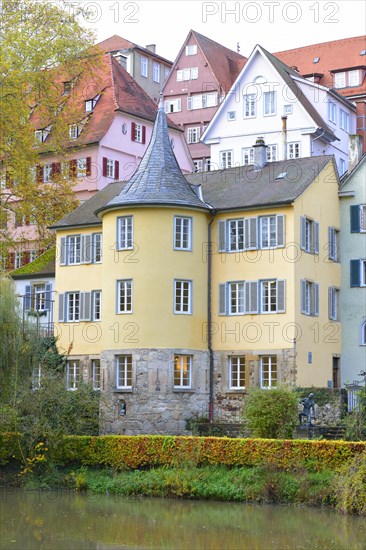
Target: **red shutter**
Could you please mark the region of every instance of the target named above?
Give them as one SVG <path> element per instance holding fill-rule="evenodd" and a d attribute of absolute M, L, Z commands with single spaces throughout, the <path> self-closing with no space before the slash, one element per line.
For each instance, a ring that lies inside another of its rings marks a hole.
<path fill-rule="evenodd" d="M 30 217 L 28 213 L 25 217 L 25 225 L 28 226 L 30 225 Z"/>
<path fill-rule="evenodd" d="M 25 251 L 23 254 L 23 264 L 28 264 L 30 261 L 30 253 L 29 251 Z"/>
<path fill-rule="evenodd" d="M 91 157 L 87 157 L 86 160 L 86 176 L 90 176 L 91 174 Z"/>
<path fill-rule="evenodd" d="M 105 157 L 103 157 L 103 174 L 102 172 L 103 177 L 107 177 L 107 158 Z"/>
<path fill-rule="evenodd" d="M 61 163 L 55 162 L 56 163 L 52 163 L 52 178 L 60 176 L 61 172 Z"/>
<path fill-rule="evenodd" d="M 43 166 L 39 165 L 37 165 L 36 168 L 36 182 L 39 183 L 43 182 Z"/>
<path fill-rule="evenodd" d="M 142 128 L 142 144 L 145 144 L 146 140 L 146 126 L 143 125 Z"/>
<path fill-rule="evenodd" d="M 7 261 L 6 266 L 7 270 L 13 270 L 14 268 L 15 257 L 15 253 L 14 252 L 10 252 L 7 257 Z"/>
<path fill-rule="evenodd" d="M 115 161 L 115 172 L 114 177 L 115 175 L 114 179 L 117 180 L 119 179 L 119 161 Z"/>
<path fill-rule="evenodd" d="M 75 178 L 76 177 L 77 167 L 77 163 L 76 159 L 71 159 L 69 163 L 69 175 L 71 179 Z"/>
<path fill-rule="evenodd" d="M 136 141 L 136 126 L 135 122 L 132 122 L 131 125 L 131 139 L 132 141 Z"/>

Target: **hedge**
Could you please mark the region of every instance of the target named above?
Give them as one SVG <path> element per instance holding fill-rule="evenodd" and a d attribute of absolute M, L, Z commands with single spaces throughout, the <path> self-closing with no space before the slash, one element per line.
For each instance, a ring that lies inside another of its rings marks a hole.
<path fill-rule="evenodd" d="M 184 464 L 204 465 L 251 466 L 265 465 L 275 467 L 285 471 L 290 471 L 302 468 L 311 471 L 320 471 L 324 469 L 338 470 L 356 456 L 366 452 L 366 442 L 354 442 L 319 440 L 287 440 L 249 439 L 217 437 L 147 436 L 66 436 L 51 455 L 54 461 L 59 465 L 76 464 L 97 467 L 111 467 L 117 470 L 133 469 L 157 466 L 174 466 Z M 17 434 L 0 434 L 0 463 L 4 464 L 11 459 L 20 459 L 20 455 Z"/>
<path fill-rule="evenodd" d="M 9 462 L 22 460 L 22 453 L 21 449 L 22 447 L 21 442 L 22 438 L 21 434 L 10 432 L 0 432 L 0 465 L 4 465 Z"/>

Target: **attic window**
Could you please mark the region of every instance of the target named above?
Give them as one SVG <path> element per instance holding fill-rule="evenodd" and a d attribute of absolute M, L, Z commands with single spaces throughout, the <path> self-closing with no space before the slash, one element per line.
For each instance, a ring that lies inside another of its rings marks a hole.
<path fill-rule="evenodd" d="M 197 54 L 197 45 L 195 44 L 191 44 L 193 45 L 187 45 L 186 48 L 186 56 L 195 55 Z"/>
<path fill-rule="evenodd" d="M 313 63 L 318 63 L 320 61 L 320 57 L 316 57 L 313 59 Z"/>
<path fill-rule="evenodd" d="M 228 111 L 227 116 L 227 118 L 229 121 L 237 119 L 236 118 L 236 111 Z"/>
<path fill-rule="evenodd" d="M 86 100 L 85 103 L 85 111 L 87 112 L 92 112 L 100 96 L 99 94 L 92 99 Z"/>
<path fill-rule="evenodd" d="M 76 124 L 72 124 L 70 125 L 69 126 L 69 135 L 70 139 L 77 139 L 80 133 L 79 128 L 80 127 Z"/>
<path fill-rule="evenodd" d="M 366 50 L 361 50 L 360 55 L 366 55 Z"/>
<path fill-rule="evenodd" d="M 287 176 L 287 172 L 282 172 L 274 179 L 276 180 L 283 179 Z"/>
<path fill-rule="evenodd" d="M 63 95 L 67 95 L 70 94 L 72 87 L 72 81 L 65 81 L 67 82 L 63 82 L 63 87 L 64 87 L 63 91 Z"/>

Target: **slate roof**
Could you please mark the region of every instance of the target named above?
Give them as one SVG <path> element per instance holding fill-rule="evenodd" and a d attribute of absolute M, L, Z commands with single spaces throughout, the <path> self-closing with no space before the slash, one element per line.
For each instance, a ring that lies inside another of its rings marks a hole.
<path fill-rule="evenodd" d="M 331 71 L 350 69 L 366 65 L 366 55 L 360 55 L 361 51 L 366 49 L 366 35 L 361 36 L 321 43 L 275 53 L 273 54 L 289 66 L 296 66 L 302 75 L 311 75 L 315 73 L 321 74 L 320 84 L 329 87 L 333 87 L 333 79 Z M 348 95 L 352 93 L 353 87 L 340 90 Z M 362 89 L 366 91 L 366 78 L 364 78 Z M 319 56 L 319 60 L 316 64 L 313 60 Z M 355 91 L 360 89 L 359 85 L 358 87 L 354 87 Z"/>
<path fill-rule="evenodd" d="M 120 206 L 137 205 L 172 205 L 208 209 L 208 205 L 201 201 L 188 184 L 180 169 L 172 149 L 168 132 L 167 121 L 161 98 L 155 123 L 150 142 L 137 170 L 118 195 L 113 198 L 107 205 L 99 210 L 100 211 Z"/>
<path fill-rule="evenodd" d="M 34 261 L 23 266 L 11 272 L 10 275 L 14 280 L 23 279 L 29 279 L 55 275 L 55 269 L 56 247 L 53 247 L 34 260 Z"/>
<path fill-rule="evenodd" d="M 228 210 L 249 209 L 274 206 L 282 204 L 290 204 L 305 191 L 327 164 L 333 162 L 333 156 L 318 156 L 297 159 L 280 161 L 268 163 L 260 170 L 255 170 L 253 165 L 240 166 L 228 169 L 187 175 L 186 178 L 191 185 L 201 185 L 203 197 L 216 211 Z M 286 177 L 276 180 L 277 176 L 284 172 L 288 173 Z"/>

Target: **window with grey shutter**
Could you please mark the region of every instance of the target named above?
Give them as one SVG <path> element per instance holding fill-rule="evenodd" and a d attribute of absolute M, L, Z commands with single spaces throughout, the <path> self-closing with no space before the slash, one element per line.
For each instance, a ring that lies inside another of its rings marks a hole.
<path fill-rule="evenodd" d="M 248 314 L 253 314 L 258 313 L 258 281 L 245 281 L 245 312 Z"/>
<path fill-rule="evenodd" d="M 221 252 L 225 252 L 226 250 L 226 221 L 219 221 L 218 224 L 218 251 Z"/>
<path fill-rule="evenodd" d="M 58 317 L 58 321 L 60 322 L 64 322 L 65 320 L 65 295 L 63 294 L 59 294 L 59 300 Z"/>
<path fill-rule="evenodd" d="M 314 221 L 313 224 L 313 253 L 315 254 L 319 254 L 319 223 Z"/>
<path fill-rule="evenodd" d="M 81 238 L 81 263 L 87 264 L 92 262 L 93 251 L 92 248 L 92 235 L 82 235 Z"/>
<path fill-rule="evenodd" d="M 306 280 L 301 280 L 300 283 L 300 293 L 301 309 L 301 313 L 305 314 L 309 313 L 307 312 L 306 297 L 306 284 L 307 284 Z"/>
<path fill-rule="evenodd" d="M 350 286 L 353 287 L 359 287 L 361 284 L 361 261 L 357 259 L 355 260 L 350 260 Z"/>
<path fill-rule="evenodd" d="M 245 238 L 244 236 L 245 249 L 258 249 L 258 220 L 256 216 L 251 218 L 245 218 L 244 222 L 245 228 Z"/>
<path fill-rule="evenodd" d="M 300 219 L 300 247 L 302 250 L 306 250 L 306 218 L 303 216 L 301 216 Z"/>
<path fill-rule="evenodd" d="M 67 258 L 66 247 L 66 237 L 62 237 L 60 243 L 60 265 L 66 265 Z"/>
<path fill-rule="evenodd" d="M 333 227 L 329 227 L 328 230 L 328 258 L 334 261 L 337 262 L 339 258 L 338 249 L 338 231 Z"/>
<path fill-rule="evenodd" d="M 285 311 L 285 280 L 277 280 L 277 313 L 284 313 Z"/>
<path fill-rule="evenodd" d="M 51 309 L 52 288 L 52 284 L 50 283 L 45 285 L 45 299 L 44 308 L 46 311 L 50 311 Z"/>
<path fill-rule="evenodd" d="M 222 284 L 219 284 L 219 315 L 226 315 L 227 313 L 227 306 L 226 301 L 227 287 L 226 283 Z"/>
<path fill-rule="evenodd" d="M 350 208 L 350 229 L 351 233 L 359 233 L 361 224 L 360 223 L 360 205 L 351 205 Z"/>
<path fill-rule="evenodd" d="M 314 316 L 319 316 L 319 285 L 318 283 L 314 283 L 313 287 L 314 295 L 314 305 L 313 312 Z"/>
<path fill-rule="evenodd" d="M 277 247 L 281 247 L 285 246 L 285 215 L 277 215 L 276 219 L 277 223 Z"/>

